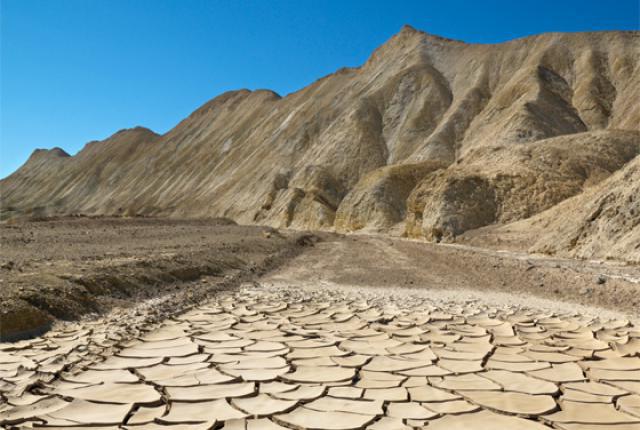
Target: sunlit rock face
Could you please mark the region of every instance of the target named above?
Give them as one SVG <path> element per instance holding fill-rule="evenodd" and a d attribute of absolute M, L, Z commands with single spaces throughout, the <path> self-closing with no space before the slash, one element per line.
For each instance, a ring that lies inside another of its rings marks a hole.
<path fill-rule="evenodd" d="M 452 241 L 465 232 L 487 226 L 498 226 L 532 217 L 593 188 L 635 158 L 640 150 L 640 77 L 639 32 L 551 33 L 493 45 L 471 44 L 445 39 L 406 27 L 375 51 L 362 67 L 342 69 L 284 98 L 268 90 L 227 92 L 205 104 L 163 136 L 142 127 L 120 131 L 104 141 L 89 143 L 74 157 L 59 149 L 37 151 L 17 172 L 0 182 L 2 218 L 69 214 L 190 217 L 223 216 L 240 222 L 305 229 L 374 230 L 440 241 Z M 603 229 L 631 231 L 635 227 L 602 217 Z M 618 254 L 623 255 L 640 241 L 636 230 Z M 602 256 L 598 246 L 582 246 L 580 254 Z M 574 252 L 571 239 L 563 249 L 544 245 L 545 250 Z M 637 185 L 637 175 L 628 180 Z"/>

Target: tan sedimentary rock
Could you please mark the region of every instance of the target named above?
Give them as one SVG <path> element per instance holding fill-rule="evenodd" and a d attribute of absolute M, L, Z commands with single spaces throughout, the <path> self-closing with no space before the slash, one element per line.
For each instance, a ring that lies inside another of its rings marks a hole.
<path fill-rule="evenodd" d="M 226 92 L 203 105 L 163 136 L 141 127 L 121 131 L 101 142 L 91 142 L 73 157 L 58 149 L 36 151 L 20 169 L 0 183 L 2 220 L 22 215 L 37 217 L 78 213 L 90 215 L 151 215 L 181 217 L 224 216 L 240 222 L 306 229 L 377 230 L 435 240 L 458 240 L 459 235 L 484 227 L 499 227 L 540 214 L 541 234 L 533 235 L 513 246 L 586 257 L 610 257 L 637 260 L 637 169 L 622 170 L 639 153 L 640 95 L 638 32 L 549 33 L 492 45 L 474 44 L 445 39 L 405 27 L 372 54 L 365 64 L 356 68 L 343 68 L 284 98 L 266 90 Z M 573 197 L 576 213 L 564 221 L 544 212 Z M 490 229 L 478 241 L 491 244 L 514 237 L 506 231 Z M 42 319 L 40 315 L 27 315 L 23 318 Z"/>

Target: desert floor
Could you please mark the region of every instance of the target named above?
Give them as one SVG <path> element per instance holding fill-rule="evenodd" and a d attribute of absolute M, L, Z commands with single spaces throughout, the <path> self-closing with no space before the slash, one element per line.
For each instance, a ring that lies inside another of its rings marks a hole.
<path fill-rule="evenodd" d="M 54 293 L 59 284 L 41 276 L 45 266 L 57 280 L 65 263 L 74 280 L 98 279 L 106 283 L 133 277 L 139 281 L 122 290 L 89 290 L 88 302 L 101 304 L 100 312 L 54 323 L 42 336 L 0 344 L 0 424 L 9 427 L 61 427 L 225 429 L 545 429 L 640 429 L 640 321 L 638 311 L 640 269 L 613 262 L 583 262 L 454 246 L 433 245 L 372 235 L 344 236 L 322 233 L 317 236 L 211 223 L 167 226 L 166 222 L 146 221 L 134 228 L 125 221 L 110 220 L 104 234 L 114 239 L 105 245 L 95 245 L 100 220 L 63 221 L 66 236 L 43 224 L 19 227 L 26 238 L 30 230 L 43 229 L 41 238 L 58 238 L 57 249 L 78 249 L 63 259 L 32 240 L 4 254 L 2 264 L 14 263 L 3 271 L 4 309 L 19 301 L 26 284 L 14 280 L 39 276 Z M 161 282 L 166 263 L 174 274 L 156 296 L 139 278 L 150 269 Z M 212 274 L 201 268 L 236 248 L 237 260 Z M 180 267 L 194 267 L 188 256 L 200 261 L 198 277 L 175 275 Z M 114 263 L 113 249 L 126 262 L 148 256 L 144 264 Z M 224 248 L 220 245 L 221 229 L 227 232 Z M 148 257 L 170 252 L 172 257 Z M 109 281 L 103 274 L 116 273 Z"/>

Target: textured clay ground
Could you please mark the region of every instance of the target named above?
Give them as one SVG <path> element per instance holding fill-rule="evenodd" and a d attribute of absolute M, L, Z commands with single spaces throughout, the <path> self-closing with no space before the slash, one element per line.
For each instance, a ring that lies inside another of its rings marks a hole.
<path fill-rule="evenodd" d="M 58 324 L 40 338 L 0 344 L 0 427 L 13 428 L 242 429 L 246 430 L 295 429 L 492 429 L 635 430 L 640 428 L 640 320 L 632 305 L 619 307 L 605 296 L 621 291 L 633 296 L 637 277 L 633 267 L 549 259 L 424 244 L 370 236 L 328 237 L 255 282 L 222 291 L 206 287 L 216 279 L 204 278 L 199 283 L 212 293 L 184 312 L 170 311 L 186 307 L 172 295 L 154 298 L 135 306 L 114 308 L 102 317 Z M 546 294 L 546 289 L 564 287 L 561 294 Z M 609 310 L 590 306 L 594 302 L 609 305 Z M 575 295 L 580 303 L 560 300 Z M 579 293 L 582 288 L 596 291 L 588 294 Z"/>
<path fill-rule="evenodd" d="M 206 304 L 151 327 L 138 327 L 121 319 L 64 326 L 38 339 L 0 346 L 3 404 L 0 409 L 1 424 L 20 427 L 122 426 L 134 429 L 164 428 L 197 429 L 497 429 L 602 429 L 631 430 L 640 427 L 640 327 L 637 321 L 529 310 L 515 303 L 492 305 L 478 299 L 455 300 L 445 295 L 346 288 L 296 288 L 273 284 L 246 286 L 235 292 L 223 292 Z M 110 329 L 119 323 L 134 334 Z"/>

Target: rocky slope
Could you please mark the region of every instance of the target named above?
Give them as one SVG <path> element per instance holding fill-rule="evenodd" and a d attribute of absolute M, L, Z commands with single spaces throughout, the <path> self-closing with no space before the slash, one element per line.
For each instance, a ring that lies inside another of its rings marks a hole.
<path fill-rule="evenodd" d="M 533 217 L 502 225 L 494 225 L 468 232 L 456 239 L 477 246 L 508 249 L 525 249 L 531 252 L 553 254 L 566 257 L 589 258 L 596 257 L 630 261 L 634 263 L 640 263 L 640 157 L 636 157 L 633 161 L 603 182 Z"/>
<path fill-rule="evenodd" d="M 360 68 L 345 68 L 283 98 L 270 91 L 232 91 L 214 98 L 162 136 L 143 128 L 124 130 L 101 142 L 92 142 L 72 158 L 60 149 L 35 152 L 23 167 L 0 183 L 3 219 L 24 215 L 45 216 L 74 213 L 109 215 L 149 215 L 183 217 L 225 216 L 242 223 L 257 223 L 280 227 L 345 230 L 379 230 L 433 240 L 451 240 L 468 231 L 527 219 L 573 197 L 592 194 L 592 188 L 629 164 L 640 151 L 640 32 L 611 32 L 539 35 L 494 45 L 469 44 L 437 37 L 406 27 L 382 46 Z M 637 212 L 627 224 L 605 212 L 598 218 L 600 227 L 583 230 L 586 235 L 603 235 L 615 230 L 637 237 Z M 576 256 L 605 256 L 603 248 L 587 247 Z M 628 183 L 637 188 L 640 179 L 633 168 Z M 585 240 L 562 245 L 569 252 Z M 556 245 L 535 248 L 558 253 Z M 580 213 L 565 213 L 569 224 Z M 616 253 L 624 258 L 627 246 Z M 620 181 L 618 173 L 608 183 Z"/>

